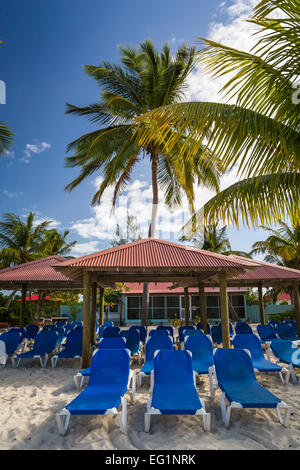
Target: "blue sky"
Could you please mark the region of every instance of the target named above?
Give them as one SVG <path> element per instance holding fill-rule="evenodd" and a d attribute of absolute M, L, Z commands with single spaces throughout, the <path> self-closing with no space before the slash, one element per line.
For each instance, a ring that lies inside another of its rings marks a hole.
<path fill-rule="evenodd" d="M 90 203 L 95 187 L 95 176 L 70 194 L 63 189 L 77 174 L 77 170 L 63 168 L 67 144 L 93 127 L 82 118 L 65 115 L 65 102 L 83 106 L 95 101 L 99 92 L 94 81 L 83 72 L 83 64 L 98 64 L 103 60 L 119 62 L 118 44 L 135 45 L 150 37 L 158 48 L 168 41 L 174 49 L 184 42 L 195 45 L 197 36 L 212 37 L 220 41 L 232 41 L 232 45 L 248 48 L 251 43 L 251 36 L 244 22 L 244 16 L 250 13 L 253 0 L 202 1 L 190 0 L 184 4 L 178 0 L 126 0 L 113 0 L 106 2 L 95 0 L 11 0 L 0 4 L 0 38 L 3 42 L 0 51 L 0 79 L 6 83 L 6 104 L 0 104 L 0 121 L 6 121 L 17 135 L 15 143 L 6 157 L 0 160 L 0 214 L 9 211 L 23 216 L 31 210 L 35 211 L 38 220 L 52 219 L 59 230 L 71 229 L 70 239 L 78 240 L 78 249 L 72 254 L 79 255 L 109 247 L 110 234 L 114 231 L 115 219 L 110 216 L 110 196 L 108 192 L 102 206 L 92 209 Z M 127 203 L 133 215 L 138 215 L 151 192 L 149 166 L 142 162 L 135 172 L 132 184 L 119 205 L 123 210 Z M 196 71 L 191 80 L 189 99 L 216 99 L 217 84 Z M 262 239 L 265 235 L 261 230 L 243 229 L 230 229 L 229 233 L 233 248 L 247 251 L 256 239 Z M 176 241 L 177 233 L 169 235 L 161 229 L 156 235 Z M 204 193 L 200 191 L 198 204 L 200 208 Z M 163 210 L 162 218 L 168 213 Z"/>

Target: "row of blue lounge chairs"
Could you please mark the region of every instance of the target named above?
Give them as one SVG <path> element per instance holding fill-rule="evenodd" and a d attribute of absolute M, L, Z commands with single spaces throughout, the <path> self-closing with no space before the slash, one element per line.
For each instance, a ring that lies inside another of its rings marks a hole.
<path fill-rule="evenodd" d="M 204 335 L 190 336 L 185 339 L 185 350 L 174 350 L 170 334 L 147 338 L 145 363 L 139 374 L 150 375 L 151 379 L 150 394 L 145 414 L 145 432 L 150 431 L 151 415 L 168 414 L 202 415 L 204 430 L 210 430 L 210 414 L 206 411 L 204 401 L 199 397 L 196 386 L 196 374 L 210 374 L 210 394 L 213 399 L 217 385 L 221 390 L 221 397 L 220 401 L 222 416 L 225 426 L 229 425 L 230 416 L 232 408 L 268 408 L 276 410 L 281 424 L 288 426 L 290 411 L 289 406 L 257 382 L 255 375 L 255 369 L 260 371 L 282 373 L 284 368 L 276 365 L 259 356 L 256 351 L 262 348 L 259 340 L 253 335 L 235 335 L 234 349 L 225 349 L 219 348 L 214 351 L 210 338 Z M 130 353 L 125 347 L 125 342 L 122 338 L 113 337 L 102 339 L 92 359 L 91 367 L 74 376 L 76 386 L 82 386 L 84 377 L 89 377 L 89 382 L 85 390 L 78 395 L 73 401 L 57 414 L 58 429 L 63 435 L 67 432 L 70 416 L 80 414 L 119 414 L 121 431 L 126 433 L 126 401 L 124 394 L 129 390 L 133 402 L 135 397 L 135 386 L 134 371 L 130 371 Z M 122 402 L 122 411 L 118 413 L 118 407 Z"/>

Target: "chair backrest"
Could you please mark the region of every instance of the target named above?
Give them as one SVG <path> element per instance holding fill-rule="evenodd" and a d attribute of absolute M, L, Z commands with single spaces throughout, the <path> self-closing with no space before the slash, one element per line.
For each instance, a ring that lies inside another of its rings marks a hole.
<path fill-rule="evenodd" d="M 126 348 L 130 350 L 132 352 L 130 353 L 135 353 L 139 351 L 140 339 L 140 333 L 138 330 L 134 329 L 130 330 L 129 331 L 128 336 L 126 340 Z"/>
<path fill-rule="evenodd" d="M 278 325 L 277 324 L 276 331 L 277 333 L 281 339 L 288 339 L 286 340 L 292 339 L 296 337 L 296 332 L 294 327 L 287 323 L 282 323 Z"/>
<path fill-rule="evenodd" d="M 190 325 L 186 325 L 184 326 L 180 326 L 178 329 L 179 341 L 182 342 L 184 341 L 184 337 L 183 334 L 186 329 L 191 329 L 191 330 L 195 329 L 194 326 Z"/>
<path fill-rule="evenodd" d="M 39 325 L 33 324 L 31 325 L 27 325 L 25 329 L 25 338 L 29 339 L 27 340 L 35 339 L 38 333 L 39 333 L 39 329 L 40 329 Z"/>
<path fill-rule="evenodd" d="M 113 322 L 109 321 L 105 322 L 103 322 L 103 326 L 108 327 L 113 327 L 113 325 L 114 327 Z"/>
<path fill-rule="evenodd" d="M 276 333 L 273 327 L 269 324 L 261 324 L 257 325 L 257 331 L 262 341 L 266 341 L 270 340 L 277 339 Z"/>
<path fill-rule="evenodd" d="M 51 324 L 47 325 L 44 325 L 42 329 L 42 331 L 56 331 L 57 329 L 56 325 L 54 324 L 49 325 Z"/>
<path fill-rule="evenodd" d="M 0 336 L 1 342 L 2 340 L 5 344 L 5 350 L 6 354 L 13 354 L 19 346 L 21 337 L 20 333 L 17 331 L 13 331 L 9 332 L 9 331 L 4 333 Z"/>
<path fill-rule="evenodd" d="M 284 361 L 288 363 L 292 362 L 292 355 L 298 352 L 298 348 L 297 347 L 293 342 L 289 340 L 285 340 L 277 339 L 278 340 L 274 340 L 270 343 L 270 347 L 274 354 L 277 358 Z"/>
<path fill-rule="evenodd" d="M 119 336 L 125 338 L 127 338 L 129 333 L 129 332 L 128 328 L 127 330 L 121 330 Z"/>
<path fill-rule="evenodd" d="M 154 359 L 154 380 L 156 385 L 161 384 L 166 385 L 171 388 L 175 384 L 182 383 L 194 385 L 193 376 L 193 372 L 191 355 L 186 350 L 160 350 Z"/>
<path fill-rule="evenodd" d="M 251 354 L 252 359 L 259 359 L 264 358 L 264 354 L 262 348 L 259 338 L 256 335 L 252 334 L 236 334 L 233 340 L 233 344 L 235 349 L 248 349 Z"/>
<path fill-rule="evenodd" d="M 98 346 L 99 349 L 125 349 L 126 347 L 126 342 L 124 337 L 103 337 L 105 338 L 101 338 L 101 339 Z"/>
<path fill-rule="evenodd" d="M 82 353 L 83 334 L 83 330 L 82 327 L 78 327 L 73 329 L 67 334 L 66 341 L 64 352 L 71 352 L 76 355 L 81 355 Z"/>
<path fill-rule="evenodd" d="M 154 354 L 156 350 L 172 350 L 173 348 L 173 343 L 171 339 L 170 335 L 165 335 L 163 336 L 154 336 L 150 337 L 146 344 L 145 360 L 148 361 L 152 361 L 154 358 Z"/>
<path fill-rule="evenodd" d="M 156 330 L 158 329 L 154 330 L 155 329 L 151 330 L 150 329 L 149 336 L 149 337 L 158 336 L 170 336 L 169 333 L 169 331 L 164 329 Z"/>
<path fill-rule="evenodd" d="M 188 336 L 197 336 L 204 335 L 203 331 L 199 329 L 186 329 L 185 331 L 184 329 L 183 335 L 184 339 Z"/>
<path fill-rule="evenodd" d="M 7 332 L 10 333 L 15 332 L 19 333 L 20 337 L 19 343 L 23 343 L 22 342 L 25 337 L 25 328 L 12 328 Z"/>
<path fill-rule="evenodd" d="M 235 325 L 235 330 L 236 334 L 253 334 L 252 328 L 249 325 L 246 321 L 237 321 Z"/>
<path fill-rule="evenodd" d="M 172 326 L 168 326 L 160 325 L 157 328 L 157 330 L 165 330 L 169 331 L 170 336 L 172 336 L 173 338 L 174 334 L 174 330 Z"/>
<path fill-rule="evenodd" d="M 45 331 L 42 330 L 37 336 L 35 340 L 33 348 L 33 352 L 38 355 L 38 354 L 42 356 L 47 353 L 48 354 L 52 352 L 55 346 L 58 334 L 56 330 L 55 328 L 55 330 Z"/>
<path fill-rule="evenodd" d="M 206 324 L 207 330 L 207 334 L 210 334 L 211 330 L 211 328 L 208 322 Z M 198 322 L 196 326 L 197 329 L 203 329 L 201 323 L 202 322 Z"/>
<path fill-rule="evenodd" d="M 281 324 L 282 323 L 278 320 L 270 320 L 269 323 L 273 328 L 275 328 L 276 331 L 277 326 Z"/>
<path fill-rule="evenodd" d="M 102 337 L 115 337 L 119 336 L 120 330 L 120 328 L 118 327 L 106 326 L 108 327 L 105 327 L 102 333 Z"/>
<path fill-rule="evenodd" d="M 113 387 L 114 385 L 122 388 L 125 394 L 127 388 L 129 375 L 130 361 L 130 357 L 128 353 L 125 349 L 99 349 L 92 358 L 91 367 L 91 373 L 88 386 L 101 385 Z"/>
<path fill-rule="evenodd" d="M 206 335 L 202 334 L 203 335 L 185 337 L 185 348 L 186 350 L 190 350 L 192 352 L 196 350 L 205 350 L 210 353 L 212 354 L 213 352 L 213 345 L 211 341 Z"/>
<path fill-rule="evenodd" d="M 129 329 L 129 331 L 134 330 L 138 331 L 140 336 L 140 341 L 145 342 L 146 334 L 146 328 L 144 326 L 138 325 L 131 325 Z"/>
<path fill-rule="evenodd" d="M 222 331 L 221 324 L 217 325 L 213 325 L 211 328 L 211 334 L 213 342 L 218 343 L 216 344 L 221 344 L 222 342 Z"/>
<path fill-rule="evenodd" d="M 245 385 L 252 383 L 257 380 L 256 379 L 251 359 L 248 353 L 242 349 L 217 348 L 214 355 L 215 368 L 218 382 L 222 390 L 222 384 L 237 383 Z"/>

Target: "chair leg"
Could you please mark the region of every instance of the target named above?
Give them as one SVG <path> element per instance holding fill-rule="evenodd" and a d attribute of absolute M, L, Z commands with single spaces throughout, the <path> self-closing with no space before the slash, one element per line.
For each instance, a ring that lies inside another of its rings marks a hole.
<path fill-rule="evenodd" d="M 122 408 L 121 412 L 118 413 L 119 418 L 120 428 L 122 433 L 126 433 L 127 431 L 127 401 L 125 397 L 122 397 Z"/>
<path fill-rule="evenodd" d="M 290 363 L 289 366 L 290 375 L 292 379 L 293 383 L 297 383 L 297 378 L 294 371 L 292 363 Z"/>
<path fill-rule="evenodd" d="M 151 414 L 148 412 L 147 411 L 144 415 L 144 421 L 145 429 L 144 427 L 145 432 L 149 432 L 150 431 L 151 421 Z"/>
<path fill-rule="evenodd" d="M 56 419 L 59 433 L 64 436 L 67 432 L 71 415 L 70 415 L 69 411 L 64 408 L 63 410 L 62 410 L 58 413 L 56 413 Z"/>

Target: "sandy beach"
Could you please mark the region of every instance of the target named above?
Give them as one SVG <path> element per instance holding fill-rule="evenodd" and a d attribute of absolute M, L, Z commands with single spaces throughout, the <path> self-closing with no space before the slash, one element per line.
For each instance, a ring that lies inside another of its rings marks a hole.
<path fill-rule="evenodd" d="M 34 362 L 23 360 L 19 368 L 13 369 L 10 363 L 4 368 L 0 369 L 0 450 L 28 450 L 73 450 L 108 450 L 161 449 L 201 450 L 205 449 L 220 450 L 250 449 L 265 450 L 293 450 L 300 449 L 300 383 L 283 385 L 277 375 L 257 374 L 258 381 L 292 407 L 290 423 L 288 429 L 281 426 L 274 410 L 233 410 L 230 428 L 226 430 L 222 422 L 219 401 L 219 390 L 212 401 L 209 397 L 208 377 L 204 376 L 198 379 L 197 388 L 201 397 L 205 400 L 207 411 L 211 412 L 212 428 L 210 433 L 204 432 L 201 418 L 190 416 L 156 416 L 152 418 L 151 430 L 149 434 L 144 432 L 144 414 L 149 393 L 149 378 L 144 379 L 143 386 L 137 389 L 136 403 L 131 404 L 128 394 L 128 435 L 121 434 L 117 417 L 113 416 L 72 416 L 67 436 L 61 437 L 58 432 L 55 417 L 56 413 L 77 396 L 78 392 L 75 388 L 73 377 L 79 370 L 79 363 L 76 359 L 60 361 L 55 369 L 51 368 L 50 361 L 45 369 L 40 368 L 38 360 Z M 138 364 L 133 362 L 133 369 L 139 370 Z"/>

